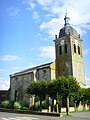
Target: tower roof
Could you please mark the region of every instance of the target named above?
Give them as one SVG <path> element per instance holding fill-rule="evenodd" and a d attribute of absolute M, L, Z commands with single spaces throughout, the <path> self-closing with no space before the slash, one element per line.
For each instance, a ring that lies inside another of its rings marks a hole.
<path fill-rule="evenodd" d="M 59 38 L 64 37 L 66 35 L 70 34 L 76 37 L 78 37 L 78 34 L 76 30 L 72 27 L 71 27 L 69 22 L 70 18 L 68 17 L 67 16 L 67 12 L 64 19 L 65 21 L 64 27 L 60 29 L 59 36 Z"/>

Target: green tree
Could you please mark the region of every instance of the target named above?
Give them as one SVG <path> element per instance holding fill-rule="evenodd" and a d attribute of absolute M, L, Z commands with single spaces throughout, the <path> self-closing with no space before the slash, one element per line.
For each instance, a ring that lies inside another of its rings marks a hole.
<path fill-rule="evenodd" d="M 54 100 L 56 96 L 57 92 L 56 84 L 56 80 L 48 80 L 47 83 L 47 93 L 52 99 L 52 110 L 51 110 L 53 113 L 54 109 Z"/>
<path fill-rule="evenodd" d="M 80 99 L 83 105 L 83 110 L 85 110 L 85 106 L 86 104 L 90 104 L 90 88 L 81 88 L 80 94 L 81 92 L 81 98 Z"/>
<path fill-rule="evenodd" d="M 28 94 L 33 95 L 39 96 L 40 100 L 40 111 L 42 111 L 42 103 L 43 97 L 46 93 L 46 81 L 42 80 L 38 81 L 35 81 L 31 83 L 30 84 L 26 91 L 27 91 Z"/>
<path fill-rule="evenodd" d="M 86 91 L 87 103 L 89 106 L 90 104 L 90 88 L 87 88 Z"/>
<path fill-rule="evenodd" d="M 86 104 L 90 105 L 90 88 L 80 88 L 78 92 L 73 94 L 72 97 L 73 101 L 74 99 L 75 106 L 75 110 L 77 110 L 77 108 L 80 102 L 81 101 L 83 105 L 83 109 L 85 109 L 85 104 Z"/>
<path fill-rule="evenodd" d="M 75 80 L 77 79 L 71 76 L 66 77 L 62 76 L 63 77 L 58 78 L 58 82 L 57 87 L 58 85 L 58 92 L 59 90 L 58 94 L 63 97 L 65 96 L 66 98 L 67 103 L 66 107 L 67 105 L 66 110 L 68 116 L 69 108 L 69 97 L 73 94 L 77 93 L 78 92 L 80 88 L 79 83 Z M 59 88 L 59 86 L 60 86 L 60 87 Z"/>
<path fill-rule="evenodd" d="M 27 89 L 27 93 L 33 95 L 39 96 L 40 100 L 40 112 L 42 109 L 42 99 L 44 95 L 48 94 L 52 99 L 52 112 L 54 109 L 54 100 L 57 95 L 59 96 L 58 98 L 66 97 L 67 103 L 67 108 L 66 106 L 67 114 L 68 116 L 69 108 L 69 97 L 75 94 L 76 92 L 77 94 L 80 88 L 79 83 L 75 80 L 77 79 L 71 76 L 66 77 L 62 76 L 63 77 L 59 77 L 55 80 L 41 81 L 32 82 Z"/>

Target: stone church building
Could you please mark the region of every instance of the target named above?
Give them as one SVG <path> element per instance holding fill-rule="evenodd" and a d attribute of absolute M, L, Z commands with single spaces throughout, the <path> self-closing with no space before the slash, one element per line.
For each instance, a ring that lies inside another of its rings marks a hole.
<path fill-rule="evenodd" d="M 59 36 L 55 35 L 55 41 L 54 39 L 55 47 L 56 58 L 54 62 L 49 63 L 38 66 L 24 70 L 20 72 L 15 73 L 10 75 L 10 99 L 13 100 L 19 100 L 29 102 L 29 97 L 26 93 L 26 91 L 25 91 L 30 83 L 30 82 L 40 80 L 47 80 L 54 79 L 59 76 L 72 76 L 76 77 L 77 81 L 79 82 L 81 87 L 85 87 L 86 85 L 85 80 L 84 63 L 82 49 L 82 40 L 76 30 L 71 26 L 70 25 L 69 20 L 70 20 L 69 16 L 68 18 L 66 13 L 64 20 L 65 22 L 64 27 L 61 28 L 59 32 Z"/>

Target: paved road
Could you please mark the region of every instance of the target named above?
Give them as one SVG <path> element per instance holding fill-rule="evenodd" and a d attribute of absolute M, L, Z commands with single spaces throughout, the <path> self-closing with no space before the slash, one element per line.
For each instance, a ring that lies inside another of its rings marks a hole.
<path fill-rule="evenodd" d="M 68 116 L 61 117 L 57 117 L 47 116 L 37 115 L 23 114 L 9 113 L 4 112 L 0 112 L 0 120 L 90 120 L 90 112 L 86 112 L 76 113 L 72 113 L 71 116 L 70 116 L 66 117 Z"/>

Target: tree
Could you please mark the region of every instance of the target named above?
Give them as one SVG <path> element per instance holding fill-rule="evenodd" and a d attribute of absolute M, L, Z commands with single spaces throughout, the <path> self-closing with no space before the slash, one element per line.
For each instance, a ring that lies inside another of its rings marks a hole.
<path fill-rule="evenodd" d="M 67 103 L 66 112 L 67 110 L 67 114 L 68 116 L 69 108 L 69 97 L 74 94 L 78 92 L 80 88 L 79 83 L 75 80 L 77 79 L 71 76 L 66 77 L 62 76 L 63 77 L 59 77 L 55 80 L 41 81 L 32 82 L 27 89 L 27 93 L 32 95 L 36 95 L 39 96 L 40 100 L 40 112 L 42 109 L 42 99 L 44 95 L 48 94 L 52 99 L 52 112 L 54 109 L 54 99 L 57 95 L 61 97 L 57 97 L 59 98 L 66 97 Z"/>
<path fill-rule="evenodd" d="M 52 113 L 54 110 L 54 100 L 56 96 L 57 92 L 56 84 L 56 80 L 48 80 L 47 83 L 47 93 L 52 99 Z"/>
<path fill-rule="evenodd" d="M 57 86 L 61 86 L 59 87 L 58 88 L 59 92 L 57 93 L 63 97 L 66 96 L 67 105 L 66 106 L 66 111 L 68 116 L 69 108 L 69 97 L 73 94 L 78 92 L 80 88 L 79 83 L 75 80 L 77 79 L 71 76 L 66 77 L 62 76 L 63 77 L 58 78 L 58 82 Z"/>
<path fill-rule="evenodd" d="M 27 91 L 28 94 L 33 95 L 39 96 L 40 100 L 40 111 L 42 111 L 42 99 L 43 97 L 46 93 L 46 81 L 42 80 L 40 81 L 35 81 L 31 83 L 30 84 L 26 91 Z"/>
<path fill-rule="evenodd" d="M 90 88 L 80 88 L 78 92 L 73 94 L 72 97 L 73 100 L 75 104 L 75 110 L 77 110 L 77 108 L 80 102 L 81 101 L 83 105 L 83 109 L 85 109 L 85 104 L 86 104 L 90 105 Z"/>
<path fill-rule="evenodd" d="M 87 103 L 89 106 L 90 104 L 90 88 L 87 88 L 86 91 Z"/>
<path fill-rule="evenodd" d="M 83 110 L 85 110 L 85 104 L 90 104 L 90 88 L 81 88 L 81 92 L 80 90 L 81 94 L 81 99 L 80 99 L 83 105 Z"/>
<path fill-rule="evenodd" d="M 88 106 L 89 104 L 89 111 L 90 109 L 90 88 L 87 88 L 86 92 L 87 102 Z"/>

